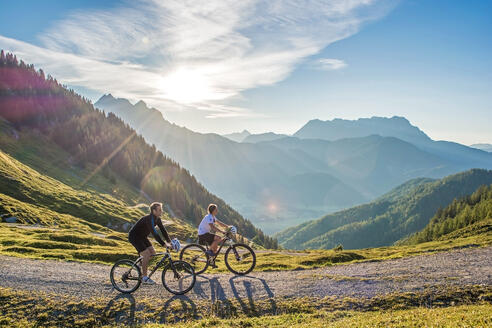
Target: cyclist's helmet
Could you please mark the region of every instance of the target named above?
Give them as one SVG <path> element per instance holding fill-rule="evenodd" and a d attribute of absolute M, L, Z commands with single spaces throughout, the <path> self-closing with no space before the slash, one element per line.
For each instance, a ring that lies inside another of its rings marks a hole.
<path fill-rule="evenodd" d="M 180 250 L 181 246 L 181 245 L 178 239 L 177 238 L 173 238 L 171 241 L 171 246 L 174 251 L 178 252 Z"/>
<path fill-rule="evenodd" d="M 230 228 L 230 232 L 233 234 L 237 234 L 237 228 L 235 226 L 231 226 Z"/>

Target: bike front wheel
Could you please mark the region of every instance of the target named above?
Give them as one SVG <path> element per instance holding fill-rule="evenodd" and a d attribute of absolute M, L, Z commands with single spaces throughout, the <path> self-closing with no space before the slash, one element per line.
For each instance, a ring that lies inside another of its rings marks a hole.
<path fill-rule="evenodd" d="M 246 244 L 242 244 L 238 243 L 230 246 L 226 251 L 225 256 L 225 263 L 227 268 L 232 272 L 238 275 L 245 275 L 251 272 L 254 268 L 256 264 L 256 256 L 252 248 Z"/>
<path fill-rule="evenodd" d="M 110 272 L 110 279 L 112 284 L 115 289 L 123 293 L 131 293 L 138 289 L 141 283 L 142 276 L 140 268 L 132 260 L 118 260 L 113 266 Z"/>
<path fill-rule="evenodd" d="M 190 264 L 193 268 L 196 275 L 203 273 L 207 268 L 209 264 L 209 258 L 204 247 L 198 244 L 189 244 L 183 248 L 180 254 L 180 260 L 184 261 Z"/>
<path fill-rule="evenodd" d="M 163 269 L 162 276 L 162 282 L 165 289 L 172 293 L 176 295 L 182 295 L 188 292 L 192 289 L 194 285 L 196 280 L 196 276 L 193 267 L 188 263 L 184 261 L 178 260 L 177 261 L 173 261 Z"/>

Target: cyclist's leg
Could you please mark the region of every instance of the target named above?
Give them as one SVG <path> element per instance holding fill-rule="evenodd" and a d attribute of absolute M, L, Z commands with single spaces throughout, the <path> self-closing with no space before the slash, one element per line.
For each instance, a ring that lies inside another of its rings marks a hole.
<path fill-rule="evenodd" d="M 155 255 L 155 251 L 150 242 L 146 237 L 144 243 L 146 247 L 145 251 L 140 252 L 140 256 L 142 256 L 142 272 L 144 277 L 147 277 L 147 273 L 148 265 L 153 254 L 154 255 Z"/>
<path fill-rule="evenodd" d="M 210 249 L 216 254 L 218 249 L 218 245 L 221 240 L 221 237 L 214 235 L 213 240 L 210 246 Z"/>

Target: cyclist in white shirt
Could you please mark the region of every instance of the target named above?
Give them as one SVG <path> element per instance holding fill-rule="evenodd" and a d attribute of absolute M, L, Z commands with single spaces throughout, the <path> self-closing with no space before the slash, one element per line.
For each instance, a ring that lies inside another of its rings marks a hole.
<path fill-rule="evenodd" d="M 218 220 L 215 216 L 217 215 L 218 211 L 217 205 L 211 203 L 208 207 L 208 213 L 202 220 L 198 228 L 198 235 L 200 244 L 206 244 L 210 245 L 210 250 L 209 255 L 214 256 L 217 251 L 218 244 L 222 238 L 214 233 L 217 231 L 225 234 L 226 232 L 221 230 L 216 226 L 220 226 L 224 228 L 228 228 L 229 226 L 222 222 Z"/>

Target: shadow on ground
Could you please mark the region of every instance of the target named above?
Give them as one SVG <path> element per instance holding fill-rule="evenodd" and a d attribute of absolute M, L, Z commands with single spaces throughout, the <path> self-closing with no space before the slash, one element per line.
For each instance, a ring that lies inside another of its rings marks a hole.
<path fill-rule="evenodd" d="M 277 307 L 273 293 L 265 280 L 260 278 L 248 276 L 237 276 L 230 278 L 227 285 L 223 286 L 217 278 L 213 277 L 198 276 L 195 285 L 189 295 L 176 295 L 170 298 L 161 306 L 156 299 L 150 300 L 144 297 L 134 296 L 130 294 L 119 294 L 108 302 L 104 311 L 104 316 L 115 323 L 127 325 L 134 325 L 149 320 L 160 323 L 173 323 L 193 319 L 199 319 L 211 313 L 221 317 L 231 317 L 242 313 L 248 316 L 254 316 L 259 314 L 255 301 L 255 299 L 269 300 L 270 308 L 261 310 L 262 315 L 266 312 L 273 314 L 277 313 Z M 152 318 L 147 317 L 146 312 L 152 312 Z M 200 300 L 194 300 L 190 297 L 196 296 Z M 229 299 L 226 295 L 232 295 Z"/>

